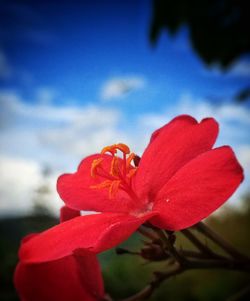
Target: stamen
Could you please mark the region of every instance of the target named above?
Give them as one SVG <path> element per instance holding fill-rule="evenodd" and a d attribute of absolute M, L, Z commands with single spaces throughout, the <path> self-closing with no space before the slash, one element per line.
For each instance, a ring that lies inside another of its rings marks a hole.
<path fill-rule="evenodd" d="M 129 179 L 133 177 L 135 174 L 137 170 L 138 169 L 134 168 L 132 169 L 128 172 L 127 176 Z"/>
<path fill-rule="evenodd" d="M 103 158 L 99 158 L 94 160 L 93 161 L 91 167 L 91 176 L 94 177 L 98 174 L 97 173 L 98 166 L 99 168 L 103 160 Z"/>
<path fill-rule="evenodd" d="M 112 144 L 114 145 L 107 146 L 102 149 L 101 154 L 104 154 L 108 152 L 112 154 L 113 155 L 117 153 L 117 149 L 116 144 Z"/>
<path fill-rule="evenodd" d="M 130 149 L 129 148 L 126 144 L 121 143 L 117 143 L 119 144 L 116 144 L 116 148 L 118 149 L 125 154 L 129 154 L 130 153 Z"/>
<path fill-rule="evenodd" d="M 130 152 L 130 150 L 128 146 L 122 143 L 117 143 L 119 144 L 115 144 L 108 146 L 104 147 L 101 152 L 101 154 L 105 154 L 105 153 L 109 152 L 113 155 L 117 153 L 117 150 L 119 150 L 125 154 L 129 154 Z"/>
<path fill-rule="evenodd" d="M 111 163 L 111 167 L 110 174 L 115 177 L 119 176 L 119 160 L 118 158 L 114 156 Z"/>
<path fill-rule="evenodd" d="M 126 167 L 128 168 L 131 164 L 131 163 L 134 159 L 136 155 L 133 153 L 131 153 L 127 159 L 126 162 Z"/>
<path fill-rule="evenodd" d="M 109 189 L 109 198 L 111 199 L 115 196 L 119 189 L 119 187 L 121 183 L 121 181 L 119 180 L 114 180 L 116 181 L 112 181 L 112 182 Z"/>
<path fill-rule="evenodd" d="M 130 153 L 130 150 L 128 146 L 122 143 L 114 144 L 113 145 L 107 146 L 102 149 L 101 154 L 110 153 L 112 158 L 109 172 L 102 164 L 102 163 L 105 158 L 100 158 L 93 160 L 91 167 L 91 176 L 94 177 L 97 175 L 105 179 L 104 181 L 96 185 L 89 186 L 91 188 L 96 189 L 100 189 L 107 188 L 109 191 L 109 199 L 113 198 L 117 193 L 119 189 L 121 189 L 130 195 L 132 199 L 138 199 L 136 195 L 131 186 L 131 179 L 136 172 L 137 168 L 131 165 L 132 161 L 135 160 L 136 156 L 134 153 Z M 119 151 L 123 154 L 121 159 L 117 155 L 117 151 Z"/>
<path fill-rule="evenodd" d="M 100 184 L 90 186 L 90 188 L 96 189 L 109 188 L 110 188 L 111 184 L 112 186 L 113 181 L 109 180 L 105 180 L 105 181 L 100 183 Z"/>

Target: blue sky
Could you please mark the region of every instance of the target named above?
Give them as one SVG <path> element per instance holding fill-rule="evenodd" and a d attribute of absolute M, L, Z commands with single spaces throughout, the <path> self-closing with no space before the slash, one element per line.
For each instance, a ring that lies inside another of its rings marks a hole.
<path fill-rule="evenodd" d="M 19 198 L 5 186 L 0 188 L 0 192 L 6 200 L 0 209 L 5 214 L 18 207 L 23 212 L 32 207 L 34 196 L 30 196 L 43 180 L 42 171 L 43 165 L 49 165 L 52 170 L 51 180 L 45 185 L 50 185 L 54 200 L 55 180 L 60 172 L 74 170 L 78 161 L 86 154 L 97 151 L 105 144 L 125 140 L 141 153 L 151 131 L 181 113 L 191 114 L 200 119 L 205 116 L 215 116 L 221 124 L 221 136 L 218 144 L 232 144 L 247 170 L 250 164 L 249 151 L 250 110 L 249 104 L 239 105 L 229 100 L 235 93 L 249 83 L 250 75 L 250 58 L 245 56 L 235 63 L 230 72 L 224 74 L 213 65 L 209 70 L 194 53 L 189 42 L 187 28 L 183 27 L 177 36 L 171 37 L 166 33 L 162 34 L 156 46 L 152 47 L 149 41 L 149 29 L 151 18 L 151 1 L 135 0 L 133 1 L 50 1 L 2 1 L 0 5 L 0 103 L 2 108 L 0 126 L 1 145 L 0 156 L 0 174 L 7 175 L 6 184 L 20 182 L 13 169 L 20 168 L 20 173 L 27 176 L 18 193 L 25 195 L 31 200 L 20 206 Z M 48 201 L 53 209 L 60 204 L 57 198 L 55 206 Z"/>

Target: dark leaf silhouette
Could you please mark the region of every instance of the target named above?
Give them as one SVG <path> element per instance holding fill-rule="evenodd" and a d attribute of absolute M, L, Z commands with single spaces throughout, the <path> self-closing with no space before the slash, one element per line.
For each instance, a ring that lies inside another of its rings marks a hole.
<path fill-rule="evenodd" d="M 194 49 L 201 58 L 207 64 L 216 64 L 225 69 L 230 67 L 231 63 L 242 55 L 250 52 L 250 37 L 249 33 L 250 23 L 250 12 L 249 8 L 250 4 L 248 0 L 207 0 L 203 1 L 195 0 L 153 0 L 153 18 L 151 26 L 150 38 L 152 43 L 156 42 L 162 30 L 167 29 L 172 35 L 178 32 L 181 26 L 185 25 L 188 27 L 192 44 Z"/>

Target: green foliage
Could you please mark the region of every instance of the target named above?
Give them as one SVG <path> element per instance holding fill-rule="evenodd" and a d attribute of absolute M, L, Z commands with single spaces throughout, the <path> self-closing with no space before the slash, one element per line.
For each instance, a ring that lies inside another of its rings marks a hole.
<path fill-rule="evenodd" d="M 249 33 L 250 23 L 250 6 L 249 1 L 245 0 L 232 1 L 232 0 L 178 0 L 173 1 L 169 0 L 153 0 L 153 19 L 151 27 L 151 41 L 155 42 L 163 29 L 167 29 L 171 34 L 175 34 L 179 30 L 181 26 L 185 25 L 188 27 L 191 41 L 194 49 L 206 64 L 216 63 L 224 68 L 228 67 L 231 63 L 242 55 L 250 52 L 250 37 Z"/>

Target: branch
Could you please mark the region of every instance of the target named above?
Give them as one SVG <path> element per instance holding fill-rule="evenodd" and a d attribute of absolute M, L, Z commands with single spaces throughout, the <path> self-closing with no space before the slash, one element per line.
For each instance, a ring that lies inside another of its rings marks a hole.
<path fill-rule="evenodd" d="M 136 301 L 143 300 L 151 296 L 155 289 L 160 286 L 163 281 L 173 276 L 189 270 L 200 269 L 222 269 L 235 270 L 247 272 L 250 272 L 250 259 L 238 251 L 232 246 L 204 224 L 200 222 L 195 226 L 197 230 L 221 247 L 221 248 L 233 258 L 225 257 L 214 252 L 203 243 L 188 229 L 182 230 L 182 232 L 197 248 L 200 252 L 188 250 L 177 250 L 174 245 L 175 241 L 175 235 L 171 232 L 159 229 L 150 225 L 149 227 L 154 231 L 150 232 L 144 228 L 140 228 L 140 233 L 149 238 L 153 241 L 157 236 L 163 242 L 159 245 L 164 255 L 161 259 L 168 259 L 172 257 L 173 263 L 167 271 L 163 272 L 155 272 L 155 279 L 153 280 L 138 293 L 128 298 L 121 300 L 122 301 Z M 142 253 L 136 252 L 126 252 L 121 253 L 128 253 L 142 256 Z"/>
<path fill-rule="evenodd" d="M 145 299 L 150 297 L 156 288 L 159 287 L 162 282 L 167 279 L 182 272 L 183 272 L 183 268 L 181 266 L 177 265 L 172 268 L 172 269 L 165 272 L 156 272 L 155 275 L 156 278 L 150 283 L 140 291 L 136 294 L 132 296 L 125 299 L 120 300 L 122 301 L 137 301 Z"/>
<path fill-rule="evenodd" d="M 186 260 L 176 249 L 174 246 L 174 244 L 171 240 L 171 235 L 173 234 L 168 234 L 166 231 L 158 229 L 155 229 L 155 230 L 159 235 L 165 244 L 167 249 L 172 256 L 181 266 L 185 264 Z"/>
<path fill-rule="evenodd" d="M 246 263 L 245 261 L 236 261 L 227 259 L 223 260 L 220 259 L 216 260 L 206 260 L 199 259 L 197 260 L 191 260 L 181 265 L 177 264 L 171 269 L 165 272 L 155 272 L 156 279 L 155 279 L 149 284 L 136 294 L 128 298 L 120 300 L 123 301 L 136 301 L 143 300 L 151 296 L 155 289 L 159 287 L 163 281 L 173 276 L 184 272 L 188 270 L 201 269 L 218 269 L 223 268 L 221 269 L 237 270 L 241 271 L 250 272 L 250 262 Z"/>
<path fill-rule="evenodd" d="M 194 226 L 198 231 L 207 237 L 215 243 L 222 249 L 231 256 L 231 257 L 249 261 L 249 258 L 241 253 L 237 250 L 229 243 L 216 233 L 210 229 L 207 225 L 201 222 L 200 222 Z"/>
<path fill-rule="evenodd" d="M 141 226 L 137 231 L 141 234 L 148 238 L 152 240 L 152 241 L 159 240 L 159 236 L 158 235 L 155 231 L 153 232 L 149 230 L 149 232 L 145 227 Z"/>
<path fill-rule="evenodd" d="M 213 258 L 222 258 L 224 257 L 220 255 L 215 253 L 207 246 L 202 242 L 188 229 L 184 229 L 181 231 L 184 236 L 188 239 L 200 250 L 203 255 L 203 257 L 209 257 L 209 256 Z"/>

